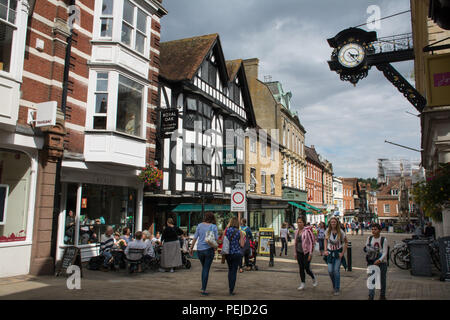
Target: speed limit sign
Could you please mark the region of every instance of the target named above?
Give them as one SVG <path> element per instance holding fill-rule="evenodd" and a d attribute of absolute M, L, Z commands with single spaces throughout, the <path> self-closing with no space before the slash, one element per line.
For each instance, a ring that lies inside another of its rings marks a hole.
<path fill-rule="evenodd" d="M 232 191 L 231 198 L 231 211 L 234 212 L 242 212 L 246 211 L 246 198 L 245 183 L 237 183 Z"/>

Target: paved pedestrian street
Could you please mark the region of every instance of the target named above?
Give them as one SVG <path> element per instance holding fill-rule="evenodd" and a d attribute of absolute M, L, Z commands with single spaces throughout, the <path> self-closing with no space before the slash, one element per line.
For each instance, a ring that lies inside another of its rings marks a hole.
<path fill-rule="evenodd" d="M 208 285 L 209 297 L 200 296 L 200 282 L 201 266 L 198 260 L 192 258 L 192 266 L 190 270 L 182 269 L 172 273 L 151 272 L 129 275 L 125 271 L 113 272 L 90 271 L 84 267 L 80 290 L 69 290 L 66 285 L 66 278 L 49 276 L 37 277 L 25 276 L 0 279 L 0 299 L 53 299 L 57 300 L 88 299 L 128 299 L 132 300 L 145 299 L 157 299 L 166 300 L 177 299 L 200 300 L 210 299 L 237 300 L 245 299 L 254 300 L 367 300 L 366 271 L 362 247 L 367 235 L 348 236 L 352 243 L 353 257 L 353 272 L 347 272 L 341 269 L 341 296 L 332 296 L 331 284 L 326 266 L 320 256 L 314 256 L 312 264 L 312 269 L 318 277 L 319 285 L 313 289 L 311 279 L 307 278 L 305 291 L 298 291 L 299 279 L 298 266 L 292 255 L 292 244 L 288 256 L 279 257 L 279 245 L 277 249 L 277 255 L 274 267 L 269 267 L 269 258 L 259 257 L 257 263 L 259 271 L 247 271 L 238 275 L 236 291 L 236 295 L 232 297 L 228 296 L 227 266 L 216 259 L 211 268 Z M 437 272 L 433 277 L 412 277 L 409 271 L 401 270 L 391 264 L 388 273 L 388 281 L 387 298 L 391 300 L 426 300 L 430 299 L 443 300 L 450 299 L 450 282 L 440 282 Z M 388 234 L 392 246 L 394 241 L 399 241 L 407 236 Z"/>

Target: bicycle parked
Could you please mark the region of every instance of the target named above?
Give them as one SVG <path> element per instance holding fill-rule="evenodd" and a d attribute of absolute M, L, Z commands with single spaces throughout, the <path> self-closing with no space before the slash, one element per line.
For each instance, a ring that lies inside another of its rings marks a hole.
<path fill-rule="evenodd" d="M 391 252 L 391 260 L 399 269 L 407 270 L 411 268 L 410 257 L 410 251 L 408 247 L 408 241 L 417 240 L 413 238 L 411 239 L 405 239 L 401 242 L 397 242 Z M 417 239 L 425 240 L 429 240 L 428 247 L 429 245 L 430 254 L 432 262 L 436 268 L 436 269 L 440 271 L 440 265 L 439 246 L 438 241 L 427 238 L 419 238 Z"/>

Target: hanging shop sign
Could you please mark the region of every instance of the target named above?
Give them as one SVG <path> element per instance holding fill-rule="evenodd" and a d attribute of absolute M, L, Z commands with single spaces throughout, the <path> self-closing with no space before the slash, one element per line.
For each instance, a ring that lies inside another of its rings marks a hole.
<path fill-rule="evenodd" d="M 179 116 L 178 109 L 174 109 L 170 109 L 162 110 L 161 113 L 161 125 L 160 127 L 161 133 L 165 134 L 166 133 L 170 133 L 178 129 L 178 118 Z"/>
<path fill-rule="evenodd" d="M 434 107 L 437 106 L 446 106 L 450 105 L 450 53 L 448 54 L 432 55 L 426 56 L 426 78 L 428 96 L 427 95 L 428 106 Z"/>
<path fill-rule="evenodd" d="M 57 101 L 51 101 L 47 102 L 40 103 L 35 105 L 36 110 L 28 110 L 28 123 L 34 123 L 36 127 L 54 126 L 56 123 L 57 105 Z M 36 119 L 33 119 L 35 115 Z"/>
<path fill-rule="evenodd" d="M 223 160 L 223 166 L 226 167 L 231 167 L 236 166 L 237 162 L 236 153 L 234 146 L 232 147 L 226 147 L 223 149 L 224 155 Z"/>

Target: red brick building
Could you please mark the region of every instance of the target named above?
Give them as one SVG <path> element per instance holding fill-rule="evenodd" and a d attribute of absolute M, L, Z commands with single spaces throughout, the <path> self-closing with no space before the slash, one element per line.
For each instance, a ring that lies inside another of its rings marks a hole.
<path fill-rule="evenodd" d="M 349 222 L 356 219 L 359 207 L 358 205 L 357 178 L 342 178 L 343 188 L 343 196 L 344 214 L 344 218 L 345 222 Z"/>
<path fill-rule="evenodd" d="M 3 202 L 0 224 L 0 243 L 2 276 L 31 273 L 35 274 L 52 273 L 55 261 L 60 259 L 66 245 L 78 245 L 82 250 L 82 259 L 98 254 L 98 241 L 106 225 L 114 225 L 117 231 L 126 226 L 138 229 L 142 227 L 143 213 L 143 187 L 137 178 L 138 169 L 155 158 L 156 109 L 158 102 L 160 20 L 167 12 L 158 0 L 75 0 L 57 1 L 5 0 L 7 16 L 0 16 L 0 27 L 5 35 L 0 41 L 0 94 L 3 100 L 0 115 L 0 192 Z M 28 123 L 28 112 L 38 109 L 37 103 L 55 101 L 57 105 L 56 124 L 36 129 Z M 20 181 L 26 191 L 20 193 L 11 181 Z M 13 216 L 12 210 L 20 213 Z"/>
<path fill-rule="evenodd" d="M 316 207 L 321 208 L 323 204 L 323 166 L 315 149 L 314 146 L 309 147 L 305 146 L 306 158 L 307 166 L 306 177 L 307 195 L 308 203 Z"/>

